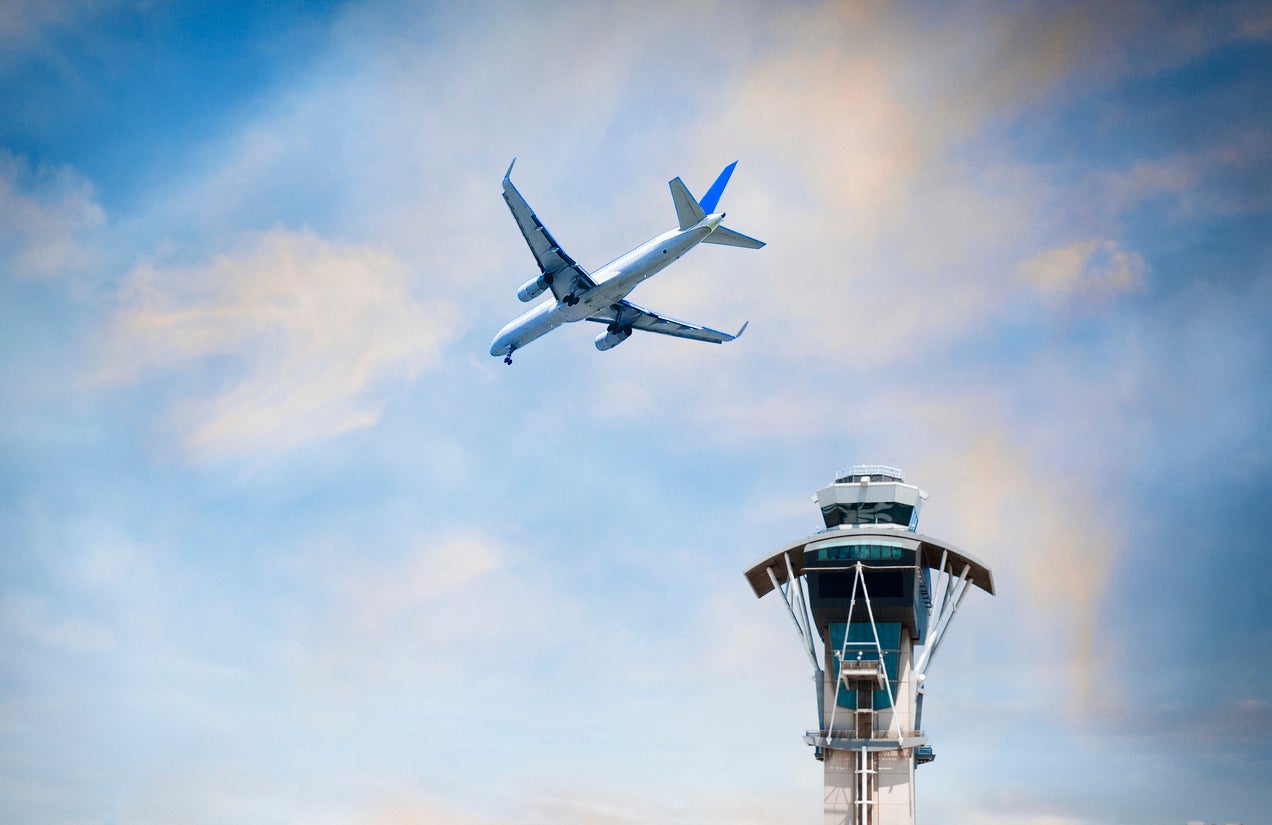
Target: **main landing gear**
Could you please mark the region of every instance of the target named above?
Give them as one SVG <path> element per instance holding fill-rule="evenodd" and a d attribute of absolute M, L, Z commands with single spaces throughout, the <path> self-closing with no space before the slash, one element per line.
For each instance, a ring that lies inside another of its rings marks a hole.
<path fill-rule="evenodd" d="M 562 298 L 562 302 L 568 306 L 573 306 L 578 304 L 580 300 L 578 296 L 574 295 L 573 293 L 569 293 Z"/>

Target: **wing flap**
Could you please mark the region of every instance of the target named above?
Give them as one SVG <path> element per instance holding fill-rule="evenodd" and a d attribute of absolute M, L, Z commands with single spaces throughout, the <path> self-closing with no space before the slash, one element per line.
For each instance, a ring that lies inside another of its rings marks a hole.
<path fill-rule="evenodd" d="M 551 277 L 551 289 L 555 297 L 559 300 L 569 293 L 582 291 L 595 285 L 589 274 L 562 249 L 510 180 L 511 164 L 502 182 L 504 198 L 543 275 Z"/>
<path fill-rule="evenodd" d="M 612 306 L 608 311 L 591 316 L 586 320 L 609 325 L 629 326 L 634 330 L 638 330 L 693 340 L 719 344 L 734 340 L 745 331 L 747 324 L 743 324 L 742 328 L 735 334 L 730 334 L 703 326 L 688 323 L 660 315 L 624 300 Z"/>

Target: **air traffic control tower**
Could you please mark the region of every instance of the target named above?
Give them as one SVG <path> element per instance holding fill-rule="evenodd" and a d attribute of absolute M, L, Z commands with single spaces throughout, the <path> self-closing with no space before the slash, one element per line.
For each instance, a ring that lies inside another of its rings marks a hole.
<path fill-rule="evenodd" d="M 967 592 L 973 585 L 994 594 L 991 569 L 960 549 L 916 531 L 920 508 L 928 494 L 905 482 L 901 469 L 878 465 L 858 465 L 837 474 L 834 482 L 816 494 L 826 529 L 781 547 L 745 573 L 757 597 L 776 591 L 782 599 L 812 665 L 817 698 L 817 727 L 803 737 L 824 767 L 824 825 L 912 825 L 915 821 L 915 767 L 935 759 L 921 722 L 926 672 Z"/>

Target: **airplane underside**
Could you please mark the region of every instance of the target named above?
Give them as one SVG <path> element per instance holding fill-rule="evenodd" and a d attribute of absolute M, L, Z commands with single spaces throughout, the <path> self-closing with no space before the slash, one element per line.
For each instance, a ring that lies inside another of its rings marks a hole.
<path fill-rule="evenodd" d="M 549 291 L 552 297 L 507 324 L 491 343 L 490 354 L 512 364 L 512 353 L 563 324 L 585 320 L 606 325 L 593 343 L 600 352 L 614 348 L 638 330 L 719 344 L 736 339 L 747 328 L 745 323 L 735 335 L 665 317 L 627 301 L 626 297 L 639 283 L 662 270 L 702 242 L 760 249 L 765 244 L 720 225 L 725 214 L 713 211 L 736 162 L 725 169 L 700 202 L 695 200 L 678 177 L 669 182 L 680 226 L 651 239 L 590 275 L 561 249 L 510 180 L 511 164 L 503 180 L 504 197 L 540 269 L 540 274 L 523 284 L 516 296 L 526 303 Z"/>

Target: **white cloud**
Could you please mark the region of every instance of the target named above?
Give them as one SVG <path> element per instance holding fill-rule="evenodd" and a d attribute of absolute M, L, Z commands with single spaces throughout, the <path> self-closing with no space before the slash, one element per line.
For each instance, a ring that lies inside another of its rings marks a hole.
<path fill-rule="evenodd" d="M 142 264 L 129 277 L 111 324 L 102 373 L 109 381 L 137 381 L 154 372 L 188 368 L 216 357 L 229 358 L 235 375 L 216 389 L 195 388 L 174 408 L 173 419 L 185 448 L 195 456 L 280 450 L 374 424 L 382 411 L 381 390 L 387 380 L 409 378 L 438 361 L 440 350 L 457 332 L 456 310 L 446 302 L 421 303 L 411 293 L 412 276 L 390 252 L 329 242 L 309 231 L 276 230 L 246 239 L 236 250 L 193 268 Z"/>
<path fill-rule="evenodd" d="M 1094 303 L 1141 289 L 1147 265 L 1138 253 L 1124 250 L 1113 240 L 1095 238 L 1063 247 L 1047 250 L 1021 263 L 1017 270 L 1018 276 L 1045 298 L 1066 303 L 1075 300 Z"/>
<path fill-rule="evenodd" d="M 92 184 L 67 166 L 33 166 L 25 159 L 0 149 L 0 265 L 12 276 L 30 278 L 56 275 L 86 264 L 85 234 L 104 223 L 104 213 L 95 200 Z"/>

